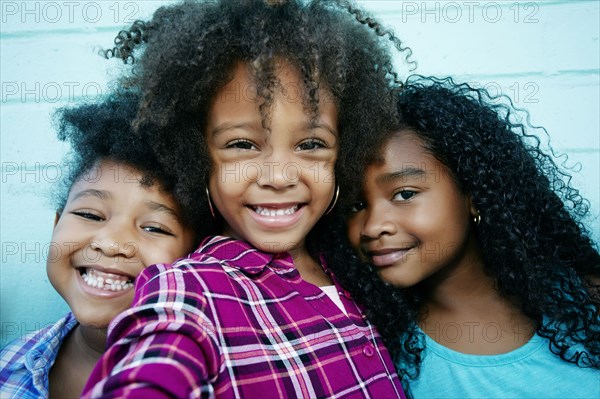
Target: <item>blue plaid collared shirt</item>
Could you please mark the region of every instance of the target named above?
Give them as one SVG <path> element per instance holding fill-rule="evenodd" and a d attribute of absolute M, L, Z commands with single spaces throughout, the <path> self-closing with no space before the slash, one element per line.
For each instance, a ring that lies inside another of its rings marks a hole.
<path fill-rule="evenodd" d="M 78 323 L 71 312 L 52 325 L 15 340 L 0 351 L 0 399 L 18 398 L 23 399 L 30 399 L 48 398 L 49 394 L 48 387 L 49 383 L 48 376 L 64 339 Z"/>

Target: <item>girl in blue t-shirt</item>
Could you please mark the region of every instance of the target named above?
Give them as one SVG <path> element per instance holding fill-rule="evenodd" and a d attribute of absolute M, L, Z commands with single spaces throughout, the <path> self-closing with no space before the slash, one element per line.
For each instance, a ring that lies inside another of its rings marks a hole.
<path fill-rule="evenodd" d="M 588 213 L 588 204 L 570 184 L 571 176 L 562 171 L 541 147 L 540 140 L 526 130 L 511 107 L 496 101 L 483 91 L 445 79 L 412 77 L 398 98 L 399 122 L 366 166 L 362 193 L 349 218 L 348 233 L 351 243 L 372 266 L 348 263 L 337 274 L 364 303 L 396 360 L 398 372 L 414 397 L 521 397 L 600 397 L 600 297 L 599 293 L 600 257 L 581 219 Z"/>

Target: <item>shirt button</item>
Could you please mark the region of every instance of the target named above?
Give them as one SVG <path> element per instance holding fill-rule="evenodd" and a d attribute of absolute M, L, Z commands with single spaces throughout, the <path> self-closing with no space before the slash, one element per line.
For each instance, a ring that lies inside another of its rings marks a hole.
<path fill-rule="evenodd" d="M 372 344 L 368 344 L 363 347 L 363 351 L 364 355 L 368 357 L 372 357 L 374 355 L 375 351 L 375 349 L 373 345 Z"/>

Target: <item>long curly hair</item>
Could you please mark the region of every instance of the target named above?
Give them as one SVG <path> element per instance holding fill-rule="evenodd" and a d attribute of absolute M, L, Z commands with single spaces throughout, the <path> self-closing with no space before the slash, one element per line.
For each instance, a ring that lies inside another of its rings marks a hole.
<path fill-rule="evenodd" d="M 549 349 L 563 360 L 584 367 L 600 368 L 600 255 L 582 221 L 589 211 L 589 204 L 571 184 L 571 176 L 554 162 L 554 153 L 532 132 L 527 112 L 513 108 L 512 102 L 492 96 L 484 90 L 453 82 L 450 78 L 443 79 L 411 76 L 397 100 L 399 118 L 397 126 L 389 133 L 388 138 L 402 130 L 414 131 L 430 153 L 448 167 L 460 189 L 470 196 L 482 216 L 477 232 L 486 272 L 495 279 L 497 290 L 518 305 L 523 313 L 535 322 L 537 334 L 549 340 Z M 397 365 L 397 370 L 406 387 L 418 375 L 424 343 L 423 333 L 417 328 L 420 312 L 425 304 L 423 287 L 418 285 L 407 289 L 395 288 L 381 281 L 372 266 L 362 264 L 348 248 L 343 225 L 336 225 L 338 257 L 348 259 L 343 266 L 334 264 L 338 276 L 358 300 L 366 304 L 368 317 L 376 324 Z"/>
<path fill-rule="evenodd" d="M 114 47 L 103 52 L 106 57 L 118 58 L 133 65 L 130 72 L 121 79 L 119 85 L 140 93 L 141 101 L 134 127 L 139 130 L 149 127 L 157 133 L 150 138 L 162 161 L 171 167 L 173 173 L 186 180 L 185 187 L 205 189 L 211 165 L 203 134 L 208 112 L 215 95 L 232 77 L 233 68 L 241 62 L 247 65 L 255 84 L 264 126 L 268 128 L 269 111 L 277 81 L 275 68 L 277 60 L 285 60 L 298 70 L 304 82 L 303 103 L 308 115 L 316 117 L 319 100 L 334 101 L 337 107 L 340 149 L 336 166 L 336 181 L 340 186 L 340 197 L 348 197 L 356 187 L 355 183 L 361 159 L 366 158 L 369 152 L 368 143 L 376 142 L 378 136 L 389 130 L 388 121 L 397 113 L 392 92 L 401 83 L 393 67 L 392 48 L 404 54 L 408 65 L 411 52 L 395 35 L 362 10 L 345 1 L 263 0 L 219 0 L 215 1 L 187 1 L 159 8 L 148 22 L 136 21 L 129 29 L 119 32 Z M 204 199 L 196 205 L 203 218 L 210 219 L 208 202 Z M 326 88 L 333 98 L 319 99 L 319 88 Z M 240 92 L 230 95 L 244 95 L 242 87 Z"/>
<path fill-rule="evenodd" d="M 131 167 L 142 174 L 141 184 L 146 187 L 157 185 L 161 191 L 171 194 L 180 209 L 183 224 L 196 233 L 196 244 L 203 236 L 201 225 L 198 220 L 193 220 L 193 206 L 198 201 L 197 194 L 181 190 L 181 180 L 163 165 L 143 135 L 134 134 L 132 124 L 137 114 L 139 99 L 135 94 L 123 92 L 114 92 L 100 102 L 80 104 L 74 107 L 60 108 L 53 116 L 59 140 L 70 144 L 71 149 L 63 161 L 61 179 L 53 189 L 53 201 L 56 209 L 61 213 L 65 205 L 72 185 L 95 167 L 99 162 L 108 160 L 127 165 Z"/>

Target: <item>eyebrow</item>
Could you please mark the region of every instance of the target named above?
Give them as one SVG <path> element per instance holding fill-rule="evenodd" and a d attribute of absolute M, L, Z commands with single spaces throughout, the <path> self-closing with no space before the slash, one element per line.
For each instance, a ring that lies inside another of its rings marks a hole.
<path fill-rule="evenodd" d="M 247 123 L 232 124 L 228 123 L 223 123 L 217 126 L 210 131 L 211 136 L 216 136 L 224 132 L 229 130 L 240 129 L 251 130 L 249 131 L 255 130 L 256 126 L 255 124 L 250 122 L 245 122 Z"/>
<path fill-rule="evenodd" d="M 418 168 L 408 167 L 402 170 L 384 174 L 377 177 L 377 181 L 382 183 L 386 183 L 392 181 L 410 178 L 421 178 L 426 176 L 426 172 Z"/>
<path fill-rule="evenodd" d="M 112 194 L 108 191 L 93 189 L 87 189 L 74 194 L 73 201 L 83 197 L 89 196 L 98 198 L 102 200 L 106 200 L 112 198 Z M 180 219 L 179 214 L 173 209 L 167 206 L 157 202 L 153 201 L 145 201 L 144 203 L 148 206 L 150 210 L 155 211 L 164 212 L 172 216 L 179 221 Z"/>
<path fill-rule="evenodd" d="M 244 129 L 250 131 L 256 131 L 256 124 L 251 122 L 247 122 L 245 123 L 234 124 L 224 123 L 217 126 L 210 131 L 211 136 L 216 136 L 224 132 L 229 130 L 240 129 Z M 338 132 L 327 124 L 317 123 L 307 123 L 302 125 L 300 129 L 304 130 L 308 130 L 321 129 L 325 130 L 337 138 L 338 136 Z"/>
<path fill-rule="evenodd" d="M 157 211 L 166 213 L 170 215 L 176 219 L 178 221 L 180 221 L 180 217 L 178 213 L 173 209 L 167 206 L 157 202 L 153 201 L 145 201 L 145 204 L 153 211 Z"/>
<path fill-rule="evenodd" d="M 317 123 L 310 123 L 305 126 L 310 130 L 319 129 L 319 128 L 327 131 L 337 138 L 338 136 L 338 132 L 327 124 Z"/>
<path fill-rule="evenodd" d="M 76 200 L 83 197 L 89 196 L 98 198 L 102 200 L 106 200 L 112 197 L 111 193 L 107 191 L 94 189 L 86 189 L 75 194 L 72 200 Z"/>

